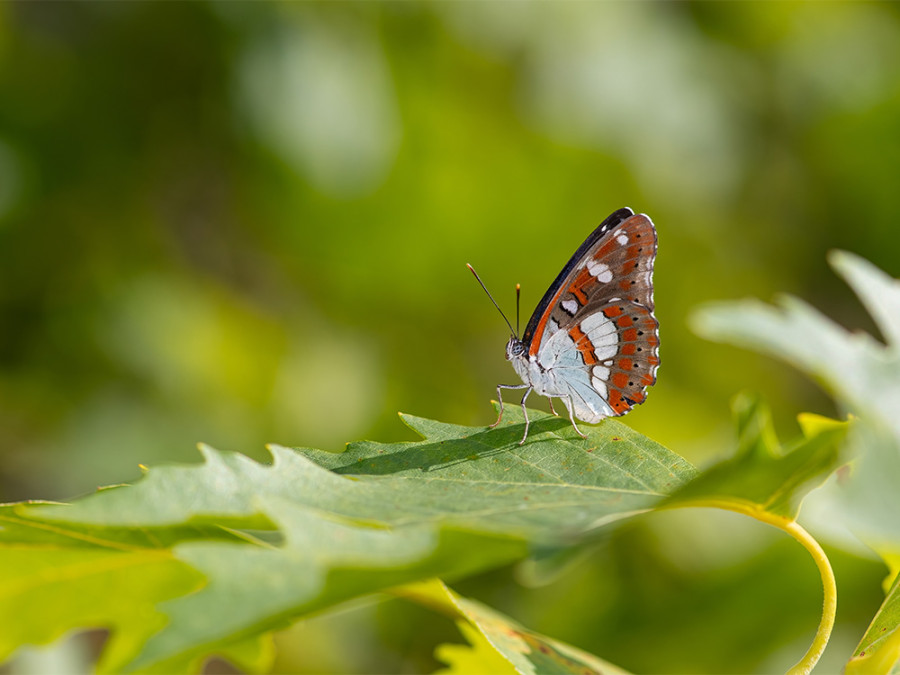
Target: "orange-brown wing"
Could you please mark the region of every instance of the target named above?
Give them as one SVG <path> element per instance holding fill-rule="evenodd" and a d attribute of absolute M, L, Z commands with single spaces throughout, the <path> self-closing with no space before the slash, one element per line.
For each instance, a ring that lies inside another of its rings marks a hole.
<path fill-rule="evenodd" d="M 530 355 L 536 356 L 549 337 L 558 330 L 565 330 L 580 323 L 588 309 L 622 301 L 632 302 L 647 308 L 651 314 L 654 307 L 652 276 L 657 247 L 656 231 L 650 218 L 642 214 L 635 215 L 630 209 L 620 209 L 607 218 L 584 242 L 545 294 L 531 318 L 522 337 Z"/>

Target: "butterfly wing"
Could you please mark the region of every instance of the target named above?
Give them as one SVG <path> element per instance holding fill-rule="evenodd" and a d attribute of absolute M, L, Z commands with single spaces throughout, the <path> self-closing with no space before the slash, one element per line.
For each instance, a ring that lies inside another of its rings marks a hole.
<path fill-rule="evenodd" d="M 552 371 L 556 387 L 569 400 L 578 419 L 592 423 L 609 416 L 623 415 L 645 399 L 647 388 L 655 382 L 659 359 L 658 323 L 654 315 L 652 275 L 657 245 L 656 231 L 651 220 L 643 214 L 636 215 L 629 209 L 620 209 L 607 218 L 584 242 L 548 290 L 529 322 L 523 337 L 528 352 L 546 371 Z"/>

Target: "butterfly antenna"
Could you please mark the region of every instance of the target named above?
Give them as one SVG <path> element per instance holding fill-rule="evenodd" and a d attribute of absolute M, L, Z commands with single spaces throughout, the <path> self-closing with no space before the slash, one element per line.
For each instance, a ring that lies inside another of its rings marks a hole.
<path fill-rule="evenodd" d="M 482 281 L 477 273 L 471 265 L 467 263 L 467 266 L 483 289 L 491 301 L 498 310 L 514 336 L 518 337 L 518 332 L 513 330 L 512 326 L 507 318 Z M 518 322 L 518 302 L 517 304 L 517 324 Z"/>
<path fill-rule="evenodd" d="M 520 324 L 520 298 L 521 286 L 517 282 L 516 289 L 516 334 L 517 337 L 518 335 Z"/>

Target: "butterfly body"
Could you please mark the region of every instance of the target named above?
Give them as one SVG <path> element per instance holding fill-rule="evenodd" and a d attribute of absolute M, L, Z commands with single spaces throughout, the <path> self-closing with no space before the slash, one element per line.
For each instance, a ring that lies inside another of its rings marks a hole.
<path fill-rule="evenodd" d="M 655 383 L 659 359 L 658 323 L 654 315 L 652 275 L 657 245 L 656 231 L 649 217 L 624 208 L 613 213 L 589 236 L 563 269 L 538 304 L 521 338 L 514 334 L 507 343 L 506 356 L 524 384 L 497 386 L 502 410 L 495 425 L 502 419 L 503 407 L 501 389 L 525 389 L 522 405 L 526 420 L 524 443 L 529 427 L 525 401 L 532 391 L 549 398 L 559 398 L 565 403 L 575 430 L 581 435 L 574 418 L 587 423 L 596 423 L 607 417 L 623 415 L 645 400 L 647 388 Z"/>

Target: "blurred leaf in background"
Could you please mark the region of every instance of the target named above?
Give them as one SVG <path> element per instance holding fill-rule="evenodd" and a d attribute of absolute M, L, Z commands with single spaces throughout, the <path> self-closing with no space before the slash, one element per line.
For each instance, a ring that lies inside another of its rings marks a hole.
<path fill-rule="evenodd" d="M 776 426 L 786 426 L 803 409 L 834 416 L 833 403 L 790 368 L 762 357 L 702 341 L 687 330 L 687 312 L 702 301 L 787 291 L 809 300 L 843 323 L 870 329 L 872 323 L 824 264 L 826 249 L 844 247 L 899 277 L 895 192 L 900 139 L 900 9 L 889 3 L 247 3 L 11 3 L 0 5 L 0 499 L 65 498 L 138 475 L 138 464 L 193 459 L 196 440 L 263 458 L 265 442 L 333 448 L 350 438 L 399 439 L 396 411 L 470 425 L 491 423 L 494 385 L 513 376 L 503 357 L 506 330 L 463 266 L 471 261 L 508 311 L 519 281 L 527 314 L 580 241 L 613 209 L 626 205 L 652 216 L 660 236 L 655 295 L 662 336 L 662 370 L 649 400 L 626 422 L 700 464 L 730 442 L 729 399 L 739 389 L 761 390 L 772 404 Z M 687 628 L 730 600 L 758 601 L 805 587 L 802 554 L 771 541 L 753 561 L 733 557 L 745 540 L 768 541 L 750 525 L 717 526 L 716 542 L 696 543 L 710 516 L 669 514 L 632 527 L 545 589 L 524 590 L 508 573 L 491 573 L 461 588 L 534 629 L 611 658 L 648 620 L 632 611 L 633 592 L 652 598 L 660 624 Z M 352 658 L 355 669 L 422 671 L 441 630 L 422 619 L 414 636 L 393 615 L 409 610 L 392 604 L 359 610 L 380 618 L 367 640 L 354 613 L 321 620 L 331 634 L 352 633 L 368 650 Z M 851 647 L 881 599 L 865 589 L 883 570 L 854 551 L 836 565 L 839 583 L 859 584 L 859 593 L 841 598 L 836 641 L 845 616 Z M 314 626 L 289 633 L 304 657 L 277 662 L 278 670 L 302 670 L 324 642 Z M 739 669 L 754 658 L 718 660 L 714 648 L 703 655 L 684 653 L 684 668 Z M 588 629 L 601 613 L 623 632 L 600 637 Z M 647 654 L 632 668 L 666 669 Z M 802 614 L 810 604 L 799 601 L 782 612 Z M 603 606 L 578 604 L 600 596 Z"/>

